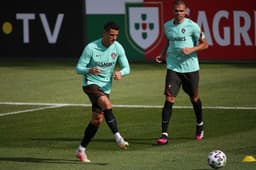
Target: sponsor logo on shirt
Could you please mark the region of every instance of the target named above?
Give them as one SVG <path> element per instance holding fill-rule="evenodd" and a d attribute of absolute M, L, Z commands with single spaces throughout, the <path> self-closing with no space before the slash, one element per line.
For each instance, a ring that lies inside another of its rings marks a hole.
<path fill-rule="evenodd" d="M 184 37 L 173 37 L 172 36 L 171 41 L 186 41 L 185 35 Z"/>
<path fill-rule="evenodd" d="M 97 66 L 103 67 L 107 67 L 111 66 L 115 64 L 115 62 L 97 62 L 97 64 L 96 62 Z"/>

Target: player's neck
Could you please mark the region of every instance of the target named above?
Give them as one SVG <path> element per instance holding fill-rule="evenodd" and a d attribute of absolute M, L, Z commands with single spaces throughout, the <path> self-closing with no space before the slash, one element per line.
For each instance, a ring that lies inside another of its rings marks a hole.
<path fill-rule="evenodd" d="M 174 20 L 173 24 L 177 25 L 182 23 L 183 22 L 185 18 L 184 18 L 180 20 L 176 19 Z"/>
<path fill-rule="evenodd" d="M 108 44 L 107 42 L 103 37 L 102 41 L 101 41 L 103 46 L 106 47 L 106 48 L 110 46 L 109 42 Z"/>

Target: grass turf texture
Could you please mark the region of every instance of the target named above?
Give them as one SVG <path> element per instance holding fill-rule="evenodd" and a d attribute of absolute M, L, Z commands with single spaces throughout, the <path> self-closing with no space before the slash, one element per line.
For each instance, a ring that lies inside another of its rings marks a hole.
<path fill-rule="evenodd" d="M 192 109 L 174 109 L 173 116 L 169 130 L 170 137 L 169 144 L 164 146 L 155 145 L 156 140 L 160 133 L 161 109 L 131 108 L 112 108 L 118 119 L 120 131 L 130 144 L 129 149 L 124 151 L 118 149 L 110 131 L 104 122 L 99 130 L 93 141 L 88 148 L 88 156 L 93 162 L 85 165 L 74 158 L 74 153 L 82 137 L 83 131 L 91 116 L 89 107 L 63 107 L 50 109 L 0 117 L 0 169 L 95 169 L 128 170 L 170 169 L 199 170 L 210 169 L 207 164 L 207 155 L 211 150 L 220 149 L 226 153 L 228 160 L 225 169 L 236 170 L 252 170 L 256 168 L 256 163 L 242 163 L 243 156 L 250 155 L 256 156 L 256 110 L 238 110 L 204 109 L 206 138 L 200 142 L 193 140 L 195 131 L 194 116 Z M 83 95 L 80 87 L 81 79 L 74 71 L 75 62 L 58 61 L 54 62 L 22 61 L 12 64 L 9 60 L 0 63 L 0 80 L 1 102 L 11 101 L 16 102 L 78 103 L 89 103 L 87 97 Z M 256 81 L 256 65 L 230 64 L 201 64 L 201 70 L 200 93 L 204 106 L 250 106 L 255 107 Z M 119 82 L 115 81 L 111 97 L 113 104 L 163 105 L 164 97 L 162 93 L 165 70 L 164 65 L 142 64 L 131 64 L 132 70 L 131 74 Z M 31 109 L 36 106 L 24 106 L 0 105 L 0 113 Z M 180 106 L 190 106 L 189 99 L 181 90 L 175 105 Z"/>

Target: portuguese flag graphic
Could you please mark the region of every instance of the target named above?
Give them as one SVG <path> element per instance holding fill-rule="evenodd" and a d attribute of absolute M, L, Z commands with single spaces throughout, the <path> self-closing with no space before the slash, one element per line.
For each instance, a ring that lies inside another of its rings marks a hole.
<path fill-rule="evenodd" d="M 120 27 L 120 30 L 118 40 L 124 47 L 127 53 L 127 57 L 131 60 L 141 61 L 148 60 L 154 60 L 154 57 L 160 53 L 163 47 L 166 42 L 163 32 L 164 16 L 163 10 L 164 2 L 160 1 L 155 1 L 127 0 L 103 0 L 86 0 L 85 6 L 86 18 L 86 41 L 89 42 L 93 40 L 102 36 L 103 24 L 107 21 L 113 20 L 113 21 L 117 22 Z"/>

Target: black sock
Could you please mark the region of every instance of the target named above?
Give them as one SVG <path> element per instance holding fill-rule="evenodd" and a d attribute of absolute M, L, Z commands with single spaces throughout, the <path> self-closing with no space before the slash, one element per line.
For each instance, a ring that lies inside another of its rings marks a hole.
<path fill-rule="evenodd" d="M 104 115 L 106 122 L 111 130 L 114 135 L 117 131 L 118 132 L 117 122 L 115 117 L 112 111 L 112 109 L 107 109 L 105 110 L 104 111 Z"/>
<path fill-rule="evenodd" d="M 195 112 L 197 124 L 198 124 L 202 123 L 203 119 L 202 118 L 202 103 L 200 99 L 199 98 L 197 102 L 192 102 L 194 111 Z"/>
<path fill-rule="evenodd" d="M 94 125 L 90 122 L 86 128 L 84 132 L 84 136 L 81 142 L 81 146 L 86 147 L 87 147 L 87 146 L 91 140 L 95 135 L 98 129 L 98 128 L 99 127 Z"/>
<path fill-rule="evenodd" d="M 172 109 L 173 103 L 167 101 L 166 100 L 163 108 L 162 111 L 162 132 L 166 132 L 167 134 L 168 130 L 168 127 L 172 112 Z"/>

